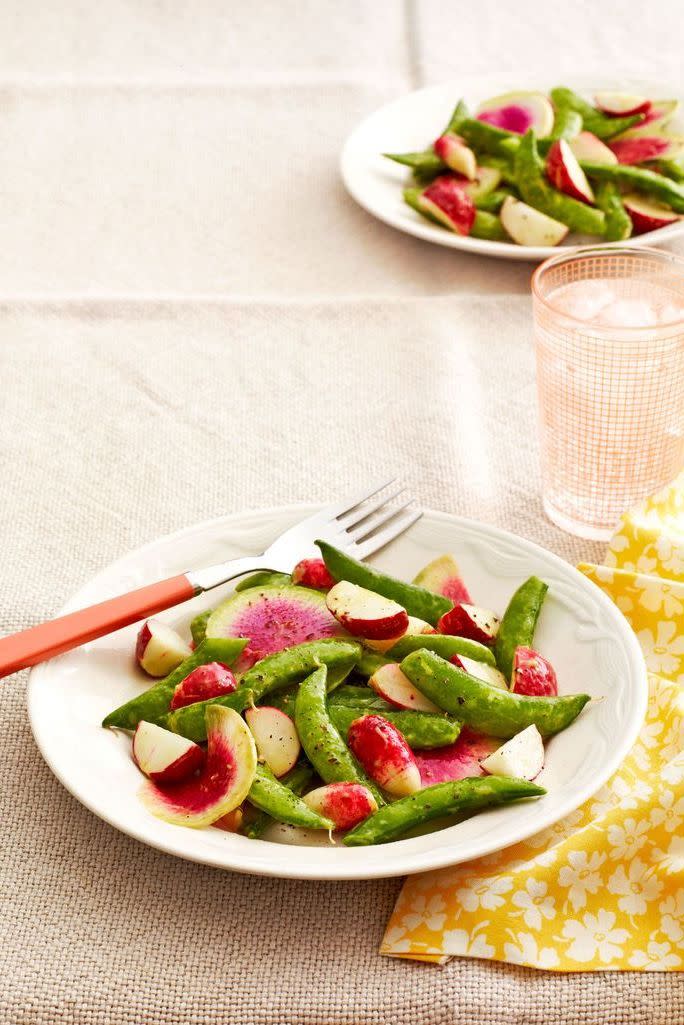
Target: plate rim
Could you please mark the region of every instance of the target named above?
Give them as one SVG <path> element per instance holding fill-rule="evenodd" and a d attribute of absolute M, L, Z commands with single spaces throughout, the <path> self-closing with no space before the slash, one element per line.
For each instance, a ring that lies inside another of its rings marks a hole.
<path fill-rule="evenodd" d="M 377 108 L 356 124 L 345 140 L 340 153 L 339 168 L 343 183 L 348 193 L 360 207 L 377 219 L 401 232 L 428 242 L 477 255 L 523 262 L 540 262 L 552 256 L 588 245 L 609 249 L 627 245 L 639 247 L 659 244 L 680 236 L 684 231 L 684 218 L 670 225 L 622 241 L 577 243 L 568 245 L 524 247 L 511 242 L 486 240 L 460 236 L 418 218 L 406 220 L 370 201 L 354 179 L 352 170 L 357 139 L 372 121 L 393 107 L 399 107 L 409 99 L 420 95 L 441 94 L 453 88 L 455 96 L 460 91 L 467 96 L 470 88 L 477 92 L 477 84 L 491 82 L 495 89 L 510 81 L 514 73 L 504 72 L 492 75 L 473 75 L 411 90 Z M 652 84 L 659 95 L 663 92 L 663 85 L 627 76 L 625 80 L 625 88 L 643 87 Z M 573 77 L 573 84 L 580 91 L 599 88 L 595 83 L 595 75 L 583 78 Z M 671 89 L 671 94 L 684 103 L 684 97 L 680 96 L 681 86 Z M 532 90 L 546 88 L 533 82 L 527 83 Z"/>
<path fill-rule="evenodd" d="M 178 850 L 171 836 L 168 842 L 162 836 L 151 838 L 99 807 L 98 803 L 82 792 L 78 781 L 61 772 L 42 743 L 43 727 L 37 707 L 39 686 L 43 676 L 55 670 L 52 661 L 39 664 L 31 670 L 27 686 L 27 708 L 30 727 L 38 750 L 53 774 L 66 790 L 89 811 L 120 832 L 152 848 L 185 860 L 239 873 L 286 879 L 332 881 L 389 878 L 449 867 L 505 849 L 551 826 L 589 800 L 613 774 L 635 742 L 646 713 L 648 697 L 648 676 L 643 654 L 635 634 L 614 603 L 596 584 L 560 556 L 536 543 L 498 526 L 447 512 L 424 508 L 424 514 L 456 528 L 461 527 L 498 538 L 514 539 L 522 548 L 541 553 L 553 563 L 580 580 L 592 592 L 592 597 L 606 608 L 616 624 L 626 647 L 630 663 L 641 684 L 635 694 L 628 728 L 601 769 L 583 789 L 566 799 L 560 812 L 549 810 L 543 820 L 532 830 L 526 828 L 512 832 L 506 842 L 492 847 L 482 841 L 480 850 L 456 861 L 447 849 L 415 853 L 408 864 L 399 852 L 396 865 L 382 863 L 379 867 L 364 868 L 350 860 L 350 868 L 326 867 L 324 859 L 314 868 L 299 869 L 297 859 L 274 866 L 250 864 L 248 858 L 228 849 L 195 853 Z M 55 615 L 62 615 L 83 606 L 82 595 L 100 578 L 115 572 L 129 560 L 153 549 L 158 545 L 171 543 L 182 537 L 236 521 L 245 521 L 257 516 L 276 517 L 323 508 L 321 503 L 288 503 L 275 506 L 254 508 L 204 520 L 158 537 L 122 555 L 89 578 Z M 400 840 L 378 848 L 388 853 L 407 841 Z M 312 852 L 321 848 L 305 847 L 297 849 Z M 361 855 L 365 849 L 360 848 L 348 853 Z M 281 852 L 290 848 L 272 844 Z"/>

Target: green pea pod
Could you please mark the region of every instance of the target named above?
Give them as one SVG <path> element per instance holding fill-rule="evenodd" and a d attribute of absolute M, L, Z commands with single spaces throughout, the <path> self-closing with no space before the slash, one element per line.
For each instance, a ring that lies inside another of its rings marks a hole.
<path fill-rule="evenodd" d="M 403 198 L 407 205 L 409 206 L 427 220 L 442 227 L 443 227 L 439 219 L 420 206 L 419 199 L 422 193 L 422 188 L 408 188 L 403 190 Z"/>
<path fill-rule="evenodd" d="M 405 608 L 410 615 L 423 619 L 434 625 L 442 615 L 454 606 L 449 599 L 412 584 L 397 579 L 383 573 L 364 563 L 359 562 L 326 542 L 320 540 L 316 542 L 321 552 L 327 568 L 336 581 L 345 580 L 363 587 L 396 601 Z"/>
<path fill-rule="evenodd" d="M 425 634 L 421 635 L 408 635 L 401 638 L 387 653 L 387 660 L 394 661 L 400 661 L 407 655 L 416 650 L 425 649 L 433 651 L 448 660 L 458 654 L 495 667 L 496 663 L 493 651 L 487 646 L 476 641 L 456 636 L 436 634 Z"/>
<path fill-rule="evenodd" d="M 271 771 L 263 764 L 258 764 L 255 777 L 248 794 L 248 801 L 260 810 L 266 812 L 272 819 L 305 828 L 330 830 L 334 828 L 333 823 L 310 808 L 290 789 L 278 781 Z"/>
<path fill-rule="evenodd" d="M 391 710 L 392 706 L 367 686 L 361 685 L 344 684 L 328 696 L 328 707 L 344 706 L 363 707 L 374 710 Z"/>
<path fill-rule="evenodd" d="M 487 166 L 497 169 L 501 174 L 503 183 L 516 187 L 517 183 L 514 170 L 513 161 L 510 155 L 505 156 L 483 155 L 479 161 L 482 166 Z"/>
<path fill-rule="evenodd" d="M 278 780 L 279 784 L 297 796 L 300 796 L 314 777 L 314 773 L 311 767 L 303 761 L 298 763 L 284 776 Z M 259 811 L 257 815 L 243 827 L 242 832 L 251 839 L 260 839 L 270 824 L 274 821 L 274 817 L 266 811 Z M 247 798 L 251 800 L 251 793 Z"/>
<path fill-rule="evenodd" d="M 469 232 L 470 237 L 486 240 L 495 241 L 506 241 L 508 237 L 498 216 L 494 214 L 481 209 L 477 209 L 474 221 Z"/>
<path fill-rule="evenodd" d="M 420 172 L 423 174 L 430 174 L 435 175 L 444 171 L 448 171 L 446 164 L 436 155 L 432 149 L 422 151 L 394 154 L 387 153 L 381 154 L 386 158 Z"/>
<path fill-rule="evenodd" d="M 400 799 L 378 810 L 343 837 L 343 843 L 348 846 L 361 846 L 390 842 L 399 838 L 411 829 L 442 816 L 466 813 L 527 798 L 540 796 L 546 793 L 544 788 L 522 779 L 500 776 L 467 778 L 433 785 L 406 797 Z"/>
<path fill-rule="evenodd" d="M 459 134 L 462 123 L 468 116 L 468 109 L 462 98 L 456 105 L 444 130 L 441 135 L 452 134 Z"/>
<path fill-rule="evenodd" d="M 602 211 L 593 208 L 558 191 L 546 182 L 543 176 L 534 132 L 530 129 L 523 138 L 515 158 L 515 171 L 521 198 L 529 205 L 564 224 L 573 231 L 589 234 L 602 235 L 605 230 L 605 217 Z"/>
<path fill-rule="evenodd" d="M 241 592 L 256 587 L 285 586 L 292 586 L 292 575 L 279 572 L 269 571 L 258 571 L 243 578 L 235 587 L 235 592 Z"/>
<path fill-rule="evenodd" d="M 355 673 L 367 678 L 371 676 L 383 665 L 393 660 L 389 659 L 382 655 L 374 652 L 364 651 L 361 657 L 354 668 Z"/>
<path fill-rule="evenodd" d="M 374 795 L 379 806 L 385 804 L 384 799 L 376 786 L 366 775 L 347 747 L 342 737 L 329 716 L 326 701 L 326 668 L 322 665 L 301 683 L 295 702 L 295 724 L 303 748 L 312 765 L 324 783 L 341 782 L 356 782 L 365 785 Z"/>
<path fill-rule="evenodd" d="M 684 167 L 678 160 L 669 160 L 665 159 L 659 161 L 656 165 L 650 168 L 650 169 L 660 173 L 678 183 L 684 183 Z"/>
<path fill-rule="evenodd" d="M 595 191 L 596 204 L 606 215 L 606 226 L 605 237 L 607 241 L 620 241 L 630 237 L 632 233 L 632 221 L 622 201 L 621 195 L 617 186 L 614 182 L 602 181 Z"/>
<path fill-rule="evenodd" d="M 471 148 L 477 152 L 495 156 L 500 155 L 507 156 L 515 148 L 517 136 L 513 133 L 473 118 L 466 118 L 460 123 L 459 133 L 465 140 Z"/>
<path fill-rule="evenodd" d="M 196 648 L 205 640 L 207 623 L 209 618 L 214 610 L 209 609 L 197 615 L 191 620 L 190 627 L 193 642 Z"/>
<path fill-rule="evenodd" d="M 421 692 L 441 708 L 457 717 L 473 729 L 490 736 L 508 739 L 531 725 L 536 725 L 543 737 L 550 736 L 563 730 L 572 723 L 590 698 L 586 693 L 554 697 L 540 697 L 524 696 L 495 687 L 471 676 L 431 651 L 415 651 L 401 662 L 402 671 Z"/>
<path fill-rule="evenodd" d="M 651 170 L 627 165 L 609 165 L 589 163 L 582 161 L 580 165 L 589 177 L 602 181 L 610 181 L 622 185 L 626 185 L 655 198 L 669 206 L 677 213 L 684 213 L 684 185 Z"/>
<path fill-rule="evenodd" d="M 583 125 L 582 115 L 566 103 L 562 103 L 556 106 L 555 112 L 554 123 L 550 138 L 554 141 L 561 139 L 569 140 L 574 138 L 581 132 Z"/>
<path fill-rule="evenodd" d="M 406 710 L 378 710 L 367 706 L 335 705 L 329 704 L 330 718 L 343 737 L 346 737 L 352 722 L 366 715 L 378 715 L 393 724 L 401 733 L 409 746 L 416 750 L 442 747 L 453 743 L 458 737 L 461 727 L 460 721 L 436 714 Z"/>
<path fill-rule="evenodd" d="M 594 107 L 573 91 L 564 87 L 558 87 L 551 90 L 551 98 L 556 109 L 565 107 L 575 111 L 581 116 L 584 129 L 591 132 L 601 139 L 609 139 L 633 127 L 643 121 L 643 114 L 620 117 L 612 117 L 605 115 Z"/>
<path fill-rule="evenodd" d="M 519 645 L 532 646 L 537 621 L 549 586 L 537 577 L 531 576 L 516 591 L 510 600 L 501 621 L 494 648 L 494 653 L 497 665 L 509 684 L 511 680 L 515 650 Z"/>
<path fill-rule="evenodd" d="M 263 703 L 279 709 L 284 712 L 292 718 L 294 714 L 294 705 L 296 696 L 297 686 L 286 690 L 266 695 Z"/>
<path fill-rule="evenodd" d="M 506 198 L 510 195 L 514 195 L 513 190 L 509 188 L 503 188 L 496 189 L 491 192 L 476 199 L 476 206 L 478 210 L 491 213 L 498 213 Z"/>
<path fill-rule="evenodd" d="M 242 702 L 242 708 L 261 701 L 268 694 L 288 687 L 306 677 L 319 665 L 328 665 L 330 670 L 328 684 L 334 686 L 345 678 L 354 666 L 361 650 L 359 645 L 354 642 L 335 638 L 331 639 L 307 642 L 268 656 L 257 663 L 243 675 L 238 689 L 233 694 L 186 706 L 168 714 L 159 723 L 166 728 L 197 742 L 206 740 L 205 710 L 209 704 L 226 704 L 237 709 L 238 705 L 231 702 Z"/>
<path fill-rule="evenodd" d="M 109 713 L 102 722 L 102 726 L 133 730 L 142 719 L 157 724 L 169 709 L 169 705 L 175 689 L 181 681 L 195 669 L 205 664 L 216 661 L 229 665 L 235 661 L 247 643 L 249 639 L 217 638 L 203 641 L 188 658 L 183 661 L 174 671 L 141 694 Z"/>

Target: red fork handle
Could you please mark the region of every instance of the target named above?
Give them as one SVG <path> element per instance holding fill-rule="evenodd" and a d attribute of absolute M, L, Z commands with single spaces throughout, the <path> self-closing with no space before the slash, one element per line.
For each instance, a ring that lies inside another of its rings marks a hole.
<path fill-rule="evenodd" d="M 46 622 L 40 625 L 0 639 L 0 678 L 48 659 L 149 616 L 190 599 L 197 592 L 186 575 L 178 575 L 89 607 Z"/>

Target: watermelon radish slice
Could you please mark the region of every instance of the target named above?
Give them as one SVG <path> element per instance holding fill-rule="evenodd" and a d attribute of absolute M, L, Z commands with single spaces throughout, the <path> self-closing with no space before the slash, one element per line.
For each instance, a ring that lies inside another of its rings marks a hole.
<path fill-rule="evenodd" d="M 437 783 L 477 776 L 486 775 L 480 763 L 499 748 L 500 741 L 477 733 L 467 727 L 463 727 L 459 736 L 453 744 L 443 747 L 418 752 L 414 752 L 420 773 L 423 788 Z"/>
<path fill-rule="evenodd" d="M 214 610 L 207 623 L 206 638 L 227 637 L 246 637 L 250 639 L 233 669 L 241 674 L 263 657 L 304 642 L 347 635 L 326 606 L 326 597 L 324 593 L 299 586 L 284 585 L 250 590 L 234 594 Z"/>
<path fill-rule="evenodd" d="M 483 102 L 479 107 L 476 115 L 477 119 L 502 129 L 522 135 L 530 128 L 534 129 L 538 138 L 543 138 L 551 133 L 554 121 L 553 107 L 549 99 L 541 93 L 532 91 L 520 91 L 499 95 Z"/>
<path fill-rule="evenodd" d="M 662 158 L 667 159 L 676 159 L 681 155 L 684 148 L 682 140 L 675 138 L 670 138 L 660 135 L 642 136 L 632 138 L 614 139 L 609 145 L 620 164 L 633 165 Z"/>
<path fill-rule="evenodd" d="M 456 604 L 462 602 L 471 603 L 471 598 L 460 574 L 459 568 L 453 555 L 449 554 L 444 554 L 431 562 L 420 571 L 414 579 L 413 583 L 450 599 Z"/>

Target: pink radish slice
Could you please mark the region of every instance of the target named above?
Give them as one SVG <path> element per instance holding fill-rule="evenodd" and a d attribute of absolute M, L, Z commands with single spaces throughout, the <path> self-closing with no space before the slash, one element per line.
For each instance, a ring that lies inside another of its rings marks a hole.
<path fill-rule="evenodd" d="M 437 783 L 484 775 L 484 771 L 481 766 L 481 761 L 496 750 L 499 745 L 499 740 L 478 734 L 464 726 L 459 736 L 453 744 L 440 748 L 416 752 L 415 756 L 423 788 Z"/>
<path fill-rule="evenodd" d="M 237 682 L 234 675 L 229 667 L 223 663 L 213 662 L 198 667 L 180 682 L 174 691 L 170 704 L 172 710 L 233 692 L 237 687 Z"/>
<path fill-rule="evenodd" d="M 409 618 L 405 610 L 396 602 L 367 589 L 346 581 L 340 581 L 328 593 L 326 599 L 327 607 L 340 624 L 350 633 L 355 636 L 375 640 L 394 638 L 403 634 L 408 626 Z"/>
<path fill-rule="evenodd" d="M 438 623 L 438 629 L 440 633 L 464 637 L 491 646 L 495 641 L 500 622 L 499 617 L 492 611 L 465 603 L 461 603 L 454 606 L 451 610 L 441 617 Z"/>
<path fill-rule="evenodd" d="M 421 784 L 420 775 L 414 754 L 401 733 L 394 725 L 380 715 L 371 714 L 363 716 L 351 723 L 347 737 L 347 743 L 354 754 L 370 777 L 391 794 L 398 796 L 405 796 L 420 789 Z"/>
<path fill-rule="evenodd" d="M 362 784 L 347 782 L 338 782 L 325 785 L 306 794 L 303 799 L 310 808 L 333 822 L 337 830 L 350 830 L 377 810 L 378 805 L 372 793 Z"/>
<path fill-rule="evenodd" d="M 254 737 L 259 757 L 267 764 L 276 777 L 282 776 L 293 768 L 299 756 L 300 750 L 300 741 L 292 719 L 280 709 L 268 706 L 258 706 L 247 710 L 244 716 Z"/>
<path fill-rule="evenodd" d="M 138 662 L 143 670 L 151 676 L 160 677 L 166 676 L 181 664 L 191 653 L 190 647 L 179 635 L 175 630 L 158 620 L 149 619 L 142 626 L 138 632 L 135 655 Z"/>
<path fill-rule="evenodd" d="M 558 692 L 556 673 L 550 662 L 536 651 L 527 646 L 519 646 L 515 649 L 511 683 L 511 691 L 520 694 L 530 696 L 556 696 Z"/>
<path fill-rule="evenodd" d="M 319 590 L 328 591 L 335 585 L 335 581 L 330 574 L 322 559 L 313 558 L 302 560 L 295 565 L 292 575 L 293 584 Z"/>
<path fill-rule="evenodd" d="M 174 783 L 184 780 L 201 768 L 205 760 L 205 751 L 194 742 L 146 721 L 140 721 L 134 734 L 132 748 L 133 759 L 144 774 L 156 783 Z"/>
<path fill-rule="evenodd" d="M 422 694 L 411 682 L 397 663 L 388 663 L 379 668 L 369 679 L 369 685 L 375 692 L 397 708 L 420 711 L 437 712 L 441 711 L 433 702 Z"/>

